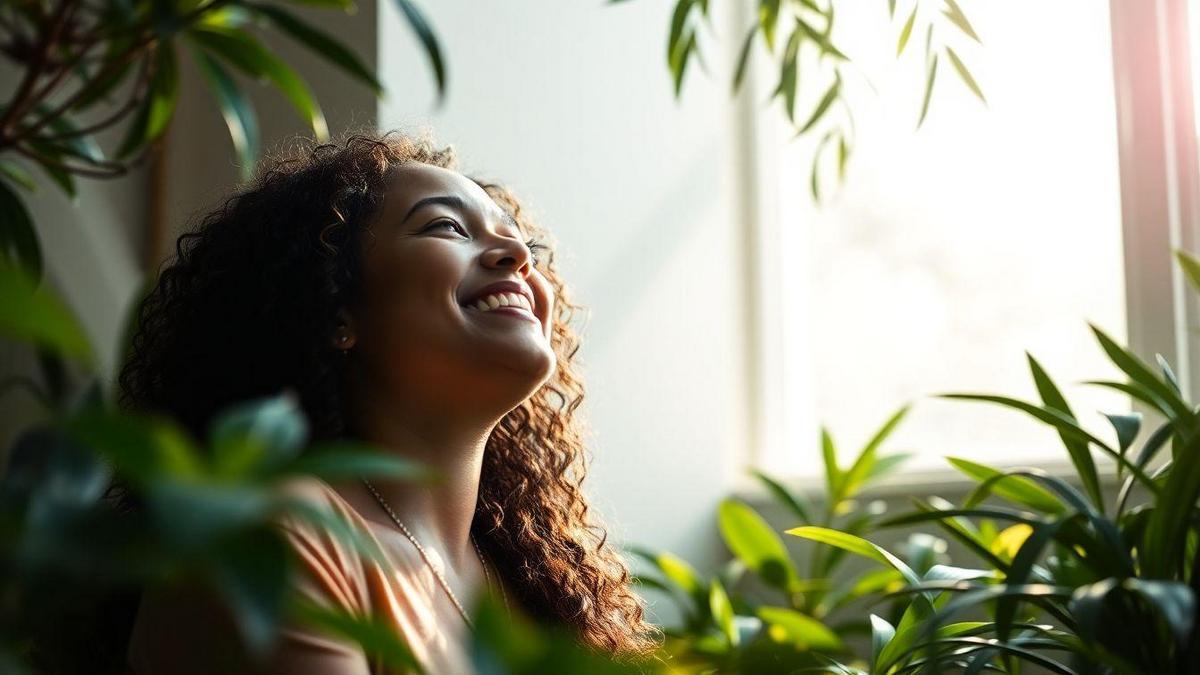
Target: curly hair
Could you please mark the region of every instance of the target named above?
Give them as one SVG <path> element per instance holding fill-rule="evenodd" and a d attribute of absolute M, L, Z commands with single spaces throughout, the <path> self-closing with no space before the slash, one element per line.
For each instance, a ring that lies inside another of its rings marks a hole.
<path fill-rule="evenodd" d="M 254 180 L 176 240 L 176 255 L 137 307 L 137 327 L 118 378 L 118 401 L 122 408 L 170 414 L 198 438 L 205 438 L 211 416 L 233 402 L 293 389 L 310 424 L 313 440 L 332 440 L 347 431 L 341 386 L 346 362 L 331 345 L 339 308 L 353 301 L 361 291 L 361 243 L 383 200 L 389 171 L 412 161 L 457 170 L 455 147 L 438 148 L 428 136 L 392 134 L 353 134 L 340 141 L 313 146 L 271 162 Z M 539 265 L 556 294 L 553 339 L 557 371 L 538 391 L 501 419 L 487 441 L 473 529 L 533 618 L 569 627 L 585 645 L 620 657 L 647 655 L 658 643 L 660 631 L 644 620 L 642 602 L 632 590 L 629 570 L 591 514 L 581 486 L 588 462 L 578 410 L 585 392 L 573 362 L 580 342 L 569 322 L 580 307 L 573 304 L 550 255 Z M 471 178 L 528 231 L 542 238 L 548 234 L 531 220 L 514 194 L 501 184 Z"/>

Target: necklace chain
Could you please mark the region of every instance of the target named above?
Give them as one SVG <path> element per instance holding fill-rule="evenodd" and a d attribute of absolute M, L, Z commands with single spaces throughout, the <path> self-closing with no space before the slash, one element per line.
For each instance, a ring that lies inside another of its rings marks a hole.
<path fill-rule="evenodd" d="M 366 478 L 360 478 L 380 505 L 403 533 L 417 549 L 422 558 L 459 612 L 468 626 L 474 628 L 473 623 L 462 604 L 452 590 L 442 573 L 432 564 L 425 549 L 394 512 L 382 496 Z M 486 585 L 490 588 L 492 584 L 487 562 L 472 533 L 469 538 L 479 558 L 483 569 Z M 500 589 L 506 611 L 511 616 L 507 595 L 503 585 L 498 578 L 496 584 Z"/>

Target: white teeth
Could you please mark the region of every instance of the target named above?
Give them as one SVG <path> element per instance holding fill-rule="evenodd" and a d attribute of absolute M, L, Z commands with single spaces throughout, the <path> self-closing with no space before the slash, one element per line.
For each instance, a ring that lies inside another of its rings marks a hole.
<path fill-rule="evenodd" d="M 530 301 L 522 294 L 502 293 L 487 296 L 476 301 L 471 306 L 480 311 L 486 311 L 500 307 L 509 306 L 518 307 L 526 310 L 532 313 L 532 307 Z"/>

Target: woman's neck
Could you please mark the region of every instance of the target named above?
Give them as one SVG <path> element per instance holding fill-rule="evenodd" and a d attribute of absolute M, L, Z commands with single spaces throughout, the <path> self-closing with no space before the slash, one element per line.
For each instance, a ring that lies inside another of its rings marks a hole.
<path fill-rule="evenodd" d="M 448 564 L 459 571 L 476 556 L 469 536 L 478 496 L 483 457 L 487 440 L 497 420 L 466 420 L 460 417 L 438 417 L 426 410 L 409 413 L 390 407 L 382 414 L 374 414 L 369 406 L 354 419 L 353 438 L 423 464 L 440 475 L 436 482 L 424 482 L 407 479 L 377 478 L 368 477 L 372 485 L 396 515 L 423 545 L 432 546 L 448 558 Z M 394 526 L 390 518 L 360 480 L 354 479 L 330 484 L 366 517 Z"/>

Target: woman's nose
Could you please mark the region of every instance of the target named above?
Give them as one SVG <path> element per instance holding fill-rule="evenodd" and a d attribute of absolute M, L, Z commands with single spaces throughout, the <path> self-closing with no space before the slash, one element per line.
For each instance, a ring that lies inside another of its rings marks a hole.
<path fill-rule="evenodd" d="M 530 267 L 531 253 L 528 247 L 523 243 L 517 240 L 509 238 L 501 244 L 491 248 L 484 255 L 484 262 L 490 267 L 520 269 L 523 273 Z"/>

